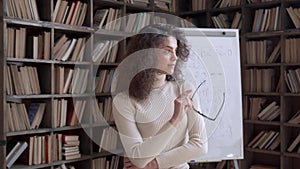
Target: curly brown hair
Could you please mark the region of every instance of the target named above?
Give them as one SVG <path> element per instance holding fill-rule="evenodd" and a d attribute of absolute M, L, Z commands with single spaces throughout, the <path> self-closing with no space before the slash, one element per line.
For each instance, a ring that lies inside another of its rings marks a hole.
<path fill-rule="evenodd" d="M 157 49 L 161 44 L 165 43 L 166 39 L 171 36 L 177 38 L 177 45 L 176 54 L 178 58 L 173 75 L 167 75 L 166 80 L 168 81 L 175 80 L 182 80 L 182 74 L 181 76 L 180 68 L 183 62 L 187 61 L 190 49 L 187 43 L 187 41 L 183 32 L 174 26 L 167 24 L 153 24 L 145 27 L 141 29 L 139 33 L 131 37 L 130 38 L 127 46 L 127 50 L 125 56 L 127 57 L 134 54 L 138 55 L 138 60 L 136 66 L 144 67 L 143 63 L 147 62 L 155 62 L 152 60 L 147 60 L 147 56 L 149 57 L 153 57 L 154 52 L 149 51 L 149 49 Z M 153 68 L 147 68 L 138 72 L 132 79 L 129 85 L 129 96 L 133 98 L 138 101 L 141 101 L 147 98 L 151 91 L 155 80 L 156 80 L 156 74 L 160 70 Z M 123 81 L 117 82 L 119 83 Z M 156 64 L 152 63 L 150 64 Z"/>

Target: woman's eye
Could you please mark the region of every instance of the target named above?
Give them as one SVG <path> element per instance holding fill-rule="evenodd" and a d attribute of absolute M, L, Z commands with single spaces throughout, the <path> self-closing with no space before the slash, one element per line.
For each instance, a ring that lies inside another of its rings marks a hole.
<path fill-rule="evenodd" d="M 162 53 L 167 54 L 171 54 L 172 52 L 168 50 L 164 50 L 164 52 Z"/>

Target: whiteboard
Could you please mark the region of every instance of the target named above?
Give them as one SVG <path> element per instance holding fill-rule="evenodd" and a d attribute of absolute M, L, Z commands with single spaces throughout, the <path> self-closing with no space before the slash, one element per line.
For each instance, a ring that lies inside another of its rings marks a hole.
<path fill-rule="evenodd" d="M 191 162 L 209 162 L 234 159 L 243 159 L 243 137 L 242 114 L 242 103 L 240 61 L 239 40 L 238 30 L 234 29 L 213 29 L 191 28 L 182 28 L 186 35 L 188 42 L 191 47 L 190 57 L 183 70 L 183 74 L 185 75 L 185 79 L 190 81 L 196 85 L 204 81 L 206 82 L 199 88 L 197 94 L 200 101 L 201 112 L 209 116 L 214 117 L 217 113 L 219 109 L 220 113 L 216 120 L 212 121 L 204 118 L 208 140 L 208 153 Z M 223 101 L 225 105 L 220 109 L 220 108 Z"/>

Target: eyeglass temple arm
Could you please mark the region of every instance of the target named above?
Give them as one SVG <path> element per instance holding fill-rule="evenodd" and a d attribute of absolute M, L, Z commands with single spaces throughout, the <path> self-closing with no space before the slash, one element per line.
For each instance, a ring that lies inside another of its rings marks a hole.
<path fill-rule="evenodd" d="M 223 101 L 218 111 L 218 112 L 214 118 L 209 117 L 206 115 L 195 109 L 193 105 L 194 112 L 195 111 L 202 116 L 212 121 L 215 121 L 219 115 L 221 111 L 223 108 L 225 101 L 225 92 L 223 92 Z"/>
<path fill-rule="evenodd" d="M 200 87 L 201 86 L 203 86 L 201 85 L 207 81 L 205 80 L 201 82 L 196 89 L 193 94 L 191 98 L 191 100 L 192 100 L 197 91 Z"/>

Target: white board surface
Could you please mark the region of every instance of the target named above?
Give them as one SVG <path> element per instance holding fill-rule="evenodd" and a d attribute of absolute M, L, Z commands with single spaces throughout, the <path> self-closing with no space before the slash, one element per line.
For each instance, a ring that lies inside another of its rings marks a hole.
<path fill-rule="evenodd" d="M 243 159 L 243 137 L 242 114 L 242 101 L 240 63 L 239 38 L 238 30 L 234 29 L 212 29 L 190 28 L 182 28 L 186 35 L 191 48 L 190 58 L 186 65 L 184 72 L 186 79 L 197 85 L 205 80 L 205 83 L 199 88 L 198 97 L 200 98 L 201 112 L 211 117 L 215 116 L 222 105 L 224 92 L 224 104 L 217 119 L 213 121 L 205 119 L 206 128 L 208 137 L 208 153 L 194 160 L 196 162 L 205 162 L 235 159 Z"/>

